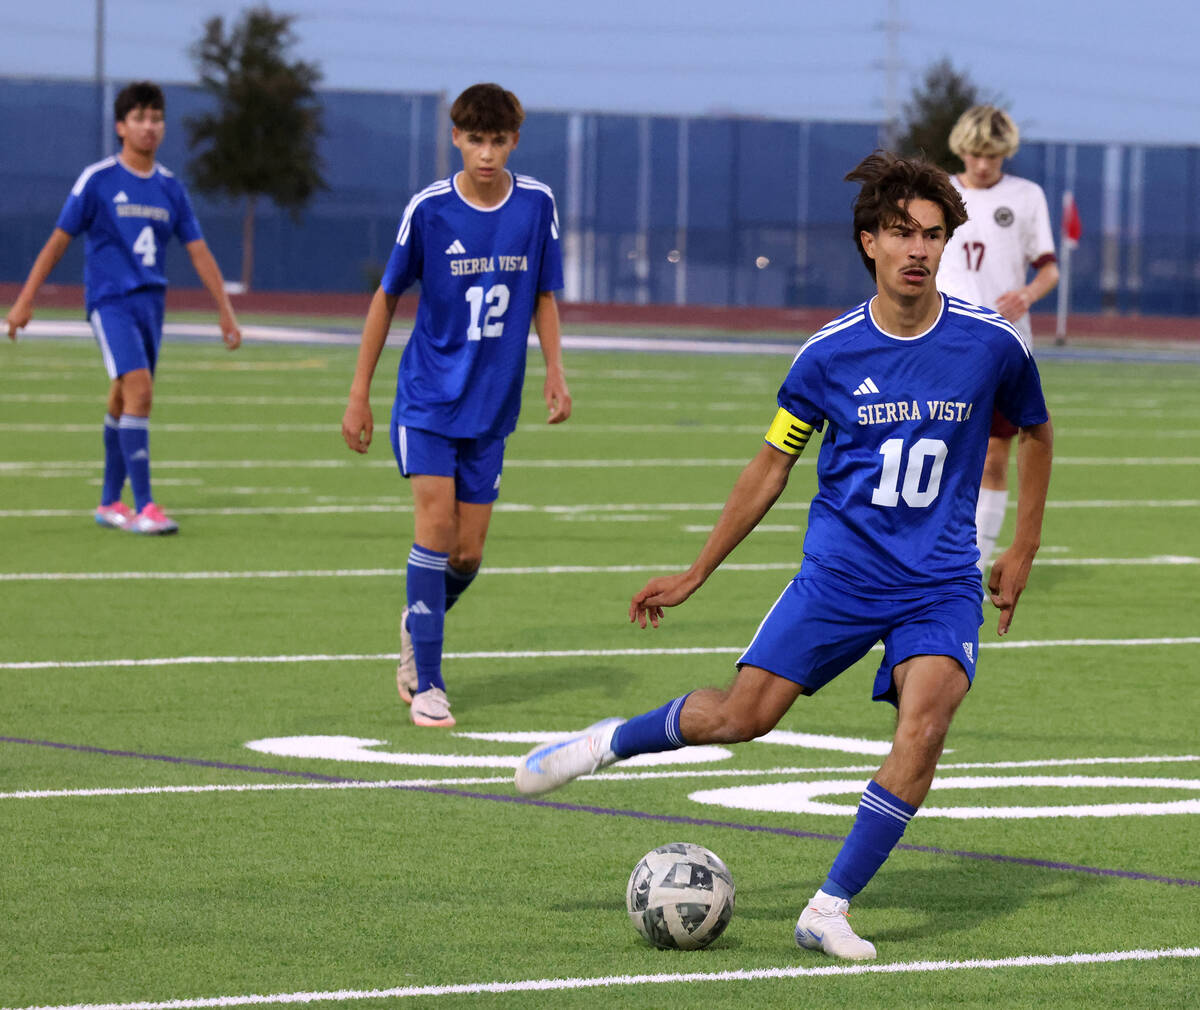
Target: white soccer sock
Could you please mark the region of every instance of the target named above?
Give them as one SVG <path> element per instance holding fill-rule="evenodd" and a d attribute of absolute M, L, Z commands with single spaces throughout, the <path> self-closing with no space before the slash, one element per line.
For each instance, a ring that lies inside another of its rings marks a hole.
<path fill-rule="evenodd" d="M 1004 521 L 1009 491 L 980 488 L 976 509 L 977 543 L 980 553 L 980 565 L 981 569 L 990 559 Z"/>

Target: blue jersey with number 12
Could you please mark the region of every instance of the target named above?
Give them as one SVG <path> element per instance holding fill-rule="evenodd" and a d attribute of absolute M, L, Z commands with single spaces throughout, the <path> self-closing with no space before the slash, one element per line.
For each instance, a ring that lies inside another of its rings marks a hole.
<path fill-rule="evenodd" d="M 810 507 L 804 549 L 805 565 L 814 564 L 861 592 L 917 590 L 956 582 L 979 592 L 974 515 L 994 407 L 1021 428 L 1047 422 L 1048 416 L 1036 364 L 1016 330 L 997 313 L 944 295 L 937 322 L 924 334 L 906 338 L 887 334 L 874 322 L 868 304 L 860 305 L 815 333 L 797 355 L 777 397 L 782 414 L 817 429 L 827 425 L 818 459 L 818 492 Z M 799 450 L 769 435 L 767 441 L 791 455 Z"/>
<path fill-rule="evenodd" d="M 172 173 L 157 163 L 147 176 L 132 171 L 114 156 L 85 168 L 75 183 L 57 220 L 57 227 L 74 237 L 86 231 L 85 260 L 85 288 L 88 314 L 98 304 L 121 297 L 135 290 L 165 290 L 167 283 L 165 272 L 165 247 L 173 234 L 185 245 L 203 236 L 184 187 Z"/>
<path fill-rule="evenodd" d="M 562 268 L 556 209 L 550 188 L 529 176 L 513 175 L 508 197 L 496 207 L 481 208 L 464 200 L 452 178 L 438 181 L 414 196 L 406 210 L 381 283 L 387 293 L 398 296 L 415 281 L 420 281 L 421 291 L 415 325 L 400 362 L 392 423 L 427 430 L 452 438 L 503 437 L 514 431 L 519 411 L 529 333 L 539 293 L 562 288 Z"/>

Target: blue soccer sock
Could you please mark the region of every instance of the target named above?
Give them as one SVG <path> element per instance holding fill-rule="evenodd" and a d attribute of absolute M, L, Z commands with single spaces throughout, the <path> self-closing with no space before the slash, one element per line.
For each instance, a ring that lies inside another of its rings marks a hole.
<path fill-rule="evenodd" d="M 680 729 L 680 717 L 683 705 L 689 695 L 684 695 L 654 710 L 632 718 L 616 728 L 610 746 L 614 753 L 623 758 L 645 753 L 654 753 L 679 749 L 687 745 L 682 737 Z"/>
<path fill-rule="evenodd" d="M 459 598 L 472 583 L 478 573 L 478 569 L 468 572 L 460 571 L 447 563 L 445 570 L 445 610 L 448 612 Z"/>
<path fill-rule="evenodd" d="M 120 501 L 126 477 L 126 467 L 120 441 L 118 418 L 106 413 L 103 426 L 104 468 L 100 504 L 104 507 Z"/>
<path fill-rule="evenodd" d="M 862 890 L 886 860 L 902 836 L 909 822 L 917 809 L 895 796 L 872 780 L 868 784 L 861 800 L 854 825 L 833 864 L 828 877 L 820 889 L 828 894 L 849 900 Z"/>
<path fill-rule="evenodd" d="M 135 415 L 123 414 L 119 422 L 118 430 L 120 446 L 125 466 L 135 499 L 135 510 L 139 512 L 152 501 L 150 474 L 149 433 L 149 418 Z"/>
<path fill-rule="evenodd" d="M 441 672 L 446 602 L 445 576 L 448 554 L 431 550 L 414 543 L 408 558 L 406 586 L 408 611 L 407 626 L 412 641 L 418 681 L 418 694 L 433 687 L 445 690 L 445 685 Z"/>

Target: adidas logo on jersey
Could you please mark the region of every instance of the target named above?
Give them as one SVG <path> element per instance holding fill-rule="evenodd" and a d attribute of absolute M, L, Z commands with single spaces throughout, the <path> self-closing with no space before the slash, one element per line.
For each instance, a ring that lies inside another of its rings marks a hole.
<path fill-rule="evenodd" d="M 432 610 L 422 601 L 418 600 L 411 604 L 408 609 L 409 615 L 428 616 L 432 614 Z"/>
<path fill-rule="evenodd" d="M 974 648 L 973 643 L 969 642 L 963 642 L 962 645 L 963 650 L 966 657 L 970 662 L 974 662 L 973 652 Z"/>
<path fill-rule="evenodd" d="M 444 252 L 448 255 L 458 255 L 465 254 L 466 250 L 460 240 L 455 239 L 449 247 Z"/>
<path fill-rule="evenodd" d="M 112 198 L 114 203 L 128 203 L 129 199 L 125 192 L 122 190 Z"/>
<path fill-rule="evenodd" d="M 879 389 L 870 377 L 867 377 L 854 391 L 853 395 L 856 396 L 879 393 Z"/>

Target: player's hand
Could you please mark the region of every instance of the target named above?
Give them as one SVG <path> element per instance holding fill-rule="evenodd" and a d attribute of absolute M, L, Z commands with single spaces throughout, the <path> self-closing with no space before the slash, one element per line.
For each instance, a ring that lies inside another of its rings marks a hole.
<path fill-rule="evenodd" d="M 998 635 L 1003 636 L 1007 633 L 1020 597 L 1027 583 L 1033 560 L 1033 556 L 1011 546 L 994 563 L 988 576 L 987 587 L 991 602 L 1001 612 L 998 624 Z"/>
<path fill-rule="evenodd" d="M 347 446 L 354 451 L 363 454 L 367 452 L 373 436 L 373 418 L 369 403 L 351 400 L 344 414 L 342 424 L 342 433 Z"/>
<path fill-rule="evenodd" d="M 219 323 L 222 334 L 222 340 L 227 349 L 234 350 L 241 346 L 242 338 L 240 328 L 232 312 L 222 312 L 219 319 Z"/>
<path fill-rule="evenodd" d="M 1019 288 L 1005 293 L 999 296 L 995 305 L 996 310 L 1003 316 L 1011 322 L 1015 322 L 1024 316 L 1029 310 L 1032 303 L 1032 299 L 1024 288 Z"/>
<path fill-rule="evenodd" d="M 18 330 L 24 328 L 32 318 L 32 308 L 17 301 L 11 308 L 6 318 L 6 322 L 9 339 L 15 341 Z"/>
<path fill-rule="evenodd" d="M 570 417 L 572 406 L 572 400 L 564 378 L 559 374 L 555 375 L 548 372 L 544 385 L 543 393 L 548 412 L 547 423 L 552 424 L 562 423 Z"/>
<path fill-rule="evenodd" d="M 648 621 L 656 629 L 663 616 L 663 608 L 677 605 L 685 601 L 699 587 L 690 571 L 676 575 L 657 577 L 649 581 L 643 589 L 633 596 L 629 610 L 630 623 L 637 623 L 644 629 Z"/>

